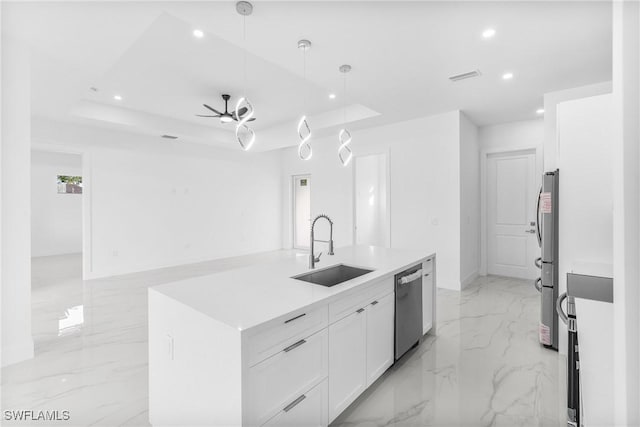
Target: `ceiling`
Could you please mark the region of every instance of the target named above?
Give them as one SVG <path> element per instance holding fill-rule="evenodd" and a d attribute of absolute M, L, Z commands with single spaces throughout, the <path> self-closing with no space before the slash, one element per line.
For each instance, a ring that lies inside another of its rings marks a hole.
<path fill-rule="evenodd" d="M 266 150 L 297 144 L 296 121 L 304 109 L 317 136 L 335 131 L 345 118 L 352 130 L 461 109 L 479 126 L 536 118 L 536 109 L 542 106 L 544 93 L 611 79 L 611 2 L 408 2 L 394 1 L 350 2 L 302 1 L 294 2 L 254 1 L 254 13 L 246 19 L 246 41 L 243 41 L 242 17 L 235 12 L 235 2 L 83 2 L 3 3 L 3 29 L 32 49 L 32 108 L 34 117 L 120 129 L 151 135 L 173 134 L 184 140 L 238 149 L 233 139 L 233 125 L 194 115 L 207 114 L 203 102 L 223 110 L 222 93 L 231 94 L 230 110 L 243 90 L 255 105 L 256 150 Z M 303 37 L 314 43 L 306 58 L 306 79 L 303 75 L 303 56 L 296 43 Z M 482 76 L 452 84 L 447 77 L 477 69 Z M 347 97 L 343 96 L 343 77 L 337 68 L 346 62 L 354 67 L 347 77 Z M 497 31 L 492 39 L 484 39 L 481 33 L 489 26 Z M 505 82 L 501 76 L 509 70 L 515 77 Z M 202 29 L 204 38 L 193 37 L 193 29 Z M 243 69 L 246 48 L 247 71 L 245 81 Z M 117 94 L 123 97 L 119 102 L 112 97 Z"/>

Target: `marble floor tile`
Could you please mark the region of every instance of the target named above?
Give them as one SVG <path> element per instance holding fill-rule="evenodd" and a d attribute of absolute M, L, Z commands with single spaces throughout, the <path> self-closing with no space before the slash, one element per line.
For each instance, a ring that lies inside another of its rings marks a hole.
<path fill-rule="evenodd" d="M 545 426 L 565 425 L 564 359 L 555 352 L 541 348 L 537 343 L 538 295 L 529 282 L 495 277 L 483 277 L 461 292 L 438 290 L 437 330 L 385 374 L 334 422 L 334 426 Z M 2 421 L 2 425 L 127 426 L 148 426 L 147 315 L 147 287 L 184 278 L 300 255 L 290 251 L 279 251 L 90 281 L 82 281 L 80 255 L 34 258 L 32 293 L 35 358 L 2 369 L 2 410 L 69 410 L 70 420 L 49 423 Z"/>
<path fill-rule="evenodd" d="M 541 347 L 537 340 L 537 325 L 539 313 L 539 296 L 530 282 L 490 276 L 480 278 L 462 292 L 438 289 L 437 306 L 437 330 L 435 335 L 428 335 L 421 344 L 386 373 L 333 423 L 332 427 L 364 426 L 566 426 L 565 360 L 555 352 Z"/>

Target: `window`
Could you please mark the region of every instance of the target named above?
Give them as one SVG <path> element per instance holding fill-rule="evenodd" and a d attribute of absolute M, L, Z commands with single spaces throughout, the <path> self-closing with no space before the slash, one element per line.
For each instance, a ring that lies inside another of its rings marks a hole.
<path fill-rule="evenodd" d="M 75 176 L 57 175 L 57 184 L 58 194 L 82 194 L 82 176 Z"/>

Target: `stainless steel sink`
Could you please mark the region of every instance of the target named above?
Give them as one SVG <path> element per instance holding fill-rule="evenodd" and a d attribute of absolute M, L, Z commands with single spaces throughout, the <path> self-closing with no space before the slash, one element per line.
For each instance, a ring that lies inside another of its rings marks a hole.
<path fill-rule="evenodd" d="M 343 264 L 339 264 L 332 267 L 321 270 L 311 272 L 292 277 L 294 279 L 300 280 L 328 287 L 330 287 L 361 276 L 373 271 L 374 270 L 354 267 Z"/>

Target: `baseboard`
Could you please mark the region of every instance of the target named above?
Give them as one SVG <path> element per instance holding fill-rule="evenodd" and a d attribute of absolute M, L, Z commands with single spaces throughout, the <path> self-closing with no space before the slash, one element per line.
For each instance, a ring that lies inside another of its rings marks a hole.
<path fill-rule="evenodd" d="M 478 271 L 475 271 L 470 274 L 461 280 L 461 289 L 464 289 L 475 280 L 479 277 L 479 275 Z"/>
<path fill-rule="evenodd" d="M 437 284 L 437 288 L 447 289 L 450 290 L 459 291 L 461 290 L 460 283 L 451 282 L 447 282 L 440 280 L 438 280 Z"/>
<path fill-rule="evenodd" d="M 21 342 L 13 345 L 8 345 L 2 344 L 1 365 L 3 367 L 34 358 L 34 346 L 33 339 L 30 337 Z"/>

